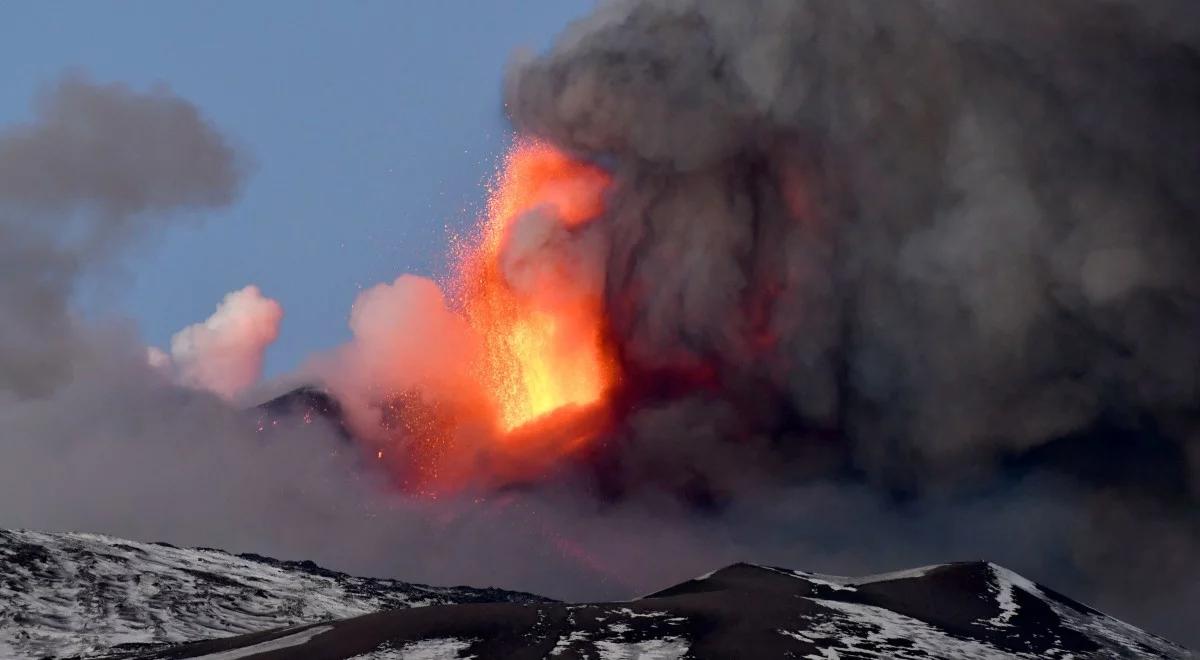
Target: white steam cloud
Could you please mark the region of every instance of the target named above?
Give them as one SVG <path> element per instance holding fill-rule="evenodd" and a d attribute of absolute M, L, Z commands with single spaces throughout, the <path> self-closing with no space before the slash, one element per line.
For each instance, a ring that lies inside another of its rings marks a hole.
<path fill-rule="evenodd" d="M 352 307 L 348 322 L 354 339 L 331 353 L 315 357 L 301 370 L 329 387 L 346 407 L 352 423 L 361 436 L 369 437 L 381 429 L 379 402 L 397 394 L 418 391 L 435 397 L 469 400 L 477 389 L 470 370 L 478 350 L 477 340 L 461 315 L 449 310 L 442 289 L 431 279 L 404 274 L 389 284 L 379 284 L 360 293 Z"/>
<path fill-rule="evenodd" d="M 261 375 L 265 351 L 278 337 L 283 310 L 278 302 L 264 296 L 256 286 L 250 285 L 226 295 L 212 316 L 204 321 L 185 328 L 172 336 L 169 356 L 159 351 L 150 351 L 151 365 L 169 370 L 184 385 L 213 392 L 228 400 L 232 400 L 257 382 Z"/>

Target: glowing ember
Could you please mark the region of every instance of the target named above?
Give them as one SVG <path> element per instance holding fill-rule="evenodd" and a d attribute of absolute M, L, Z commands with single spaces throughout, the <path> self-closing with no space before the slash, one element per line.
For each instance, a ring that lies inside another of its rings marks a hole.
<path fill-rule="evenodd" d="M 481 336 L 485 351 L 477 372 L 494 399 L 500 428 L 508 432 L 564 407 L 596 404 L 614 382 L 613 362 L 604 345 L 600 298 L 597 285 L 575 271 L 570 252 L 544 248 L 600 214 L 608 176 L 599 169 L 573 160 L 543 142 L 518 141 L 508 155 L 490 193 L 488 208 L 475 245 L 460 246 L 458 264 L 460 303 L 470 325 Z"/>

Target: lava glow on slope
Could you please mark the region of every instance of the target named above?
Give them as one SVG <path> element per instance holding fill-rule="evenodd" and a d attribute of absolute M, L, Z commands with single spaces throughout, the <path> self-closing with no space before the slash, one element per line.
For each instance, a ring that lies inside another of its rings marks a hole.
<path fill-rule="evenodd" d="M 486 214 L 473 241 L 458 244 L 455 276 L 459 307 L 483 344 L 483 357 L 474 370 L 493 400 L 499 429 L 508 434 L 560 410 L 591 407 L 600 403 L 615 381 L 616 365 L 605 345 L 602 308 L 599 287 L 580 266 L 579 251 L 571 249 L 571 236 L 603 210 L 603 193 L 610 180 L 604 171 L 573 159 L 543 142 L 519 139 L 510 150 L 490 190 Z"/>

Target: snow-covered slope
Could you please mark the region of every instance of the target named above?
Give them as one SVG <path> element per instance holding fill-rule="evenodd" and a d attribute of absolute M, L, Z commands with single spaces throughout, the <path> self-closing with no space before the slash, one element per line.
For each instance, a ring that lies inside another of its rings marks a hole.
<path fill-rule="evenodd" d="M 1091 609 L 1001 567 L 984 562 L 948 564 L 859 578 L 831 576 L 740 563 L 630 602 L 571 605 L 495 589 L 440 588 L 337 574 L 306 562 L 284 562 L 262 557 L 134 542 L 98 535 L 0 531 L 0 659 L 75 655 L 226 660 L 264 655 L 320 660 L 368 660 L 477 658 L 570 660 L 748 658 L 964 659 L 1039 658 L 1195 658 L 1185 649 Z"/>
<path fill-rule="evenodd" d="M 860 578 L 848 578 L 774 569 L 815 586 L 806 598 L 819 606 L 819 613 L 806 617 L 802 625 L 782 632 L 820 647 L 826 658 L 832 651 L 840 657 L 921 658 L 1191 658 L 1185 649 L 1076 602 L 1000 566 L 986 562 L 941 565 Z"/>
<path fill-rule="evenodd" d="M 323 569 L 310 562 L 284 562 L 254 555 L 233 555 L 213 549 L 182 549 L 163 544 L 140 543 L 94 534 L 58 534 L 0 530 L 0 658 L 60 657 L 98 654 L 213 638 L 355 616 L 381 610 L 450 603 L 542 600 L 535 596 L 493 589 L 439 588 L 388 580 L 359 578 Z"/>
<path fill-rule="evenodd" d="M 745 564 L 737 564 L 632 602 L 570 605 L 557 603 L 449 605 L 380 613 L 298 629 L 294 628 L 181 647 L 147 658 L 223 660 L 254 657 L 261 653 L 314 660 L 446 660 L 458 658 L 579 660 L 749 658 L 870 659 L 919 660 L 1175 658 L 1194 657 L 1185 649 L 1095 611 L 991 563 L 975 562 L 943 565 L 863 578 L 826 576 Z"/>

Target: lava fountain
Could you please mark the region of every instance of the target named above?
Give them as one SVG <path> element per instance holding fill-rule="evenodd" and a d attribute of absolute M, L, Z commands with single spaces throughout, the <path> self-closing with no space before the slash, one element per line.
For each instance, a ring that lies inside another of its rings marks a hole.
<path fill-rule="evenodd" d="M 595 222 L 602 214 L 610 177 L 604 170 L 573 158 L 546 143 L 525 139 L 514 142 L 489 186 L 487 204 L 471 234 L 451 239 L 451 271 L 442 283 L 410 275 L 368 290 L 357 298 L 350 323 L 355 338 L 329 363 L 335 391 L 349 404 L 351 422 L 369 457 L 387 469 L 401 490 L 436 495 L 468 486 L 511 483 L 538 476 L 606 429 L 619 371 L 608 337 L 602 282 L 607 246 L 602 223 Z"/>
<path fill-rule="evenodd" d="M 493 401 L 498 430 L 507 437 L 532 423 L 565 410 L 593 408 L 601 403 L 616 381 L 616 363 L 606 345 L 596 242 L 583 235 L 589 222 L 603 211 L 603 195 L 610 178 L 601 169 L 575 160 L 544 142 L 525 139 L 514 142 L 491 186 L 486 212 L 473 239 L 457 244 L 454 276 L 458 306 L 482 344 L 481 358 L 473 370 Z"/>

